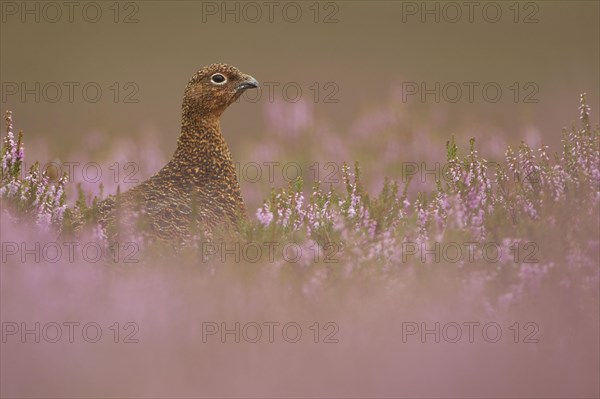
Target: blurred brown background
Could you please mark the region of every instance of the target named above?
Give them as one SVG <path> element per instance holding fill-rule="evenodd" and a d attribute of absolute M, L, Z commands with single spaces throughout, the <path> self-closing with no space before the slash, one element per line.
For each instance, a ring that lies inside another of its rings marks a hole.
<path fill-rule="evenodd" d="M 17 128 L 24 130 L 29 138 L 51 138 L 48 149 L 53 156 L 63 156 L 84 143 L 79 139 L 93 130 L 112 137 L 127 135 L 143 137 L 148 130 L 158 133 L 167 157 L 174 148 L 179 129 L 181 93 L 189 77 L 203 65 L 215 62 L 231 63 L 263 82 L 297 82 L 303 90 L 302 98 L 313 101 L 310 86 L 317 82 L 322 92 L 314 108 L 317 119 L 325 121 L 343 138 L 358 114 L 387 103 L 402 82 L 425 82 L 432 87 L 437 82 L 496 82 L 504 89 L 499 103 L 484 102 L 480 89 L 475 89 L 475 103 L 467 102 L 466 90 L 458 103 L 433 102 L 430 95 L 426 104 L 416 104 L 411 111 L 445 109 L 445 137 L 466 126 L 494 125 L 499 133 L 518 142 L 532 128 L 540 131 L 545 141 L 557 145 L 561 128 L 577 118 L 578 93 L 587 92 L 593 115 L 599 113 L 599 2 L 588 1 L 477 2 L 470 23 L 467 8 L 461 6 L 462 17 L 452 24 L 457 9 L 438 3 L 440 23 L 434 21 L 436 15 L 426 15 L 426 24 L 420 21 L 421 6 L 435 9 L 437 2 L 353 1 L 329 2 L 297 2 L 285 9 L 286 2 L 276 2 L 271 23 L 265 2 L 252 3 L 185 1 L 154 1 L 120 2 L 117 11 L 114 2 L 82 2 L 73 9 L 73 22 L 69 22 L 69 9 L 60 2 L 48 7 L 45 2 L 2 2 L 1 51 L 2 110 L 13 109 Z M 235 155 L 246 138 L 261 137 L 265 128 L 264 111 L 267 95 L 265 91 L 257 103 L 245 101 L 224 114 L 224 131 Z M 78 82 L 71 104 L 65 85 L 60 100 L 53 104 L 43 97 L 38 104 L 30 94 L 25 100 L 6 91 L 23 81 L 31 88 L 35 82 Z M 533 81 L 539 88 L 538 103 L 514 103 L 509 86 L 519 81 L 521 98 L 529 92 L 522 85 Z M 97 104 L 83 100 L 81 89 L 86 82 L 97 82 L 104 91 Z M 335 94 L 338 103 L 323 103 L 326 82 L 335 82 L 340 91 Z M 122 103 L 131 89 L 126 82 L 136 83 L 138 103 Z M 498 7 L 502 13 L 498 23 L 487 22 L 485 16 L 493 18 Z M 120 90 L 117 104 L 111 86 L 117 81 Z M 303 13 L 296 24 L 285 20 L 294 18 L 297 8 Z M 96 23 L 85 21 L 94 19 L 98 8 L 102 14 Z M 414 6 L 418 7 L 416 16 L 406 13 Z M 281 85 L 274 93 L 281 96 Z M 228 9 L 235 13 L 222 15 Z M 257 18 L 257 5 L 262 14 Z M 123 23 L 127 19 L 138 22 Z"/>

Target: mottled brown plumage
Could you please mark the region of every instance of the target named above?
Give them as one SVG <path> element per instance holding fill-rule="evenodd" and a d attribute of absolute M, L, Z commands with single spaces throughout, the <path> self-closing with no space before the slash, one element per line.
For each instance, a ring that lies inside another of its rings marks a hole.
<path fill-rule="evenodd" d="M 127 192 L 110 197 L 98 203 L 99 223 L 108 229 L 115 231 L 130 227 L 141 214 L 144 225 L 144 233 L 162 240 L 188 239 L 195 228 L 208 232 L 217 225 L 225 223 L 235 223 L 238 217 L 244 217 L 246 212 L 230 151 L 221 133 L 220 118 L 225 109 L 236 100 L 246 89 L 258 87 L 257 80 L 240 72 L 237 68 L 223 64 L 215 64 L 205 67 L 193 75 L 185 89 L 182 108 L 182 124 L 176 150 L 171 160 L 155 175 Z"/>

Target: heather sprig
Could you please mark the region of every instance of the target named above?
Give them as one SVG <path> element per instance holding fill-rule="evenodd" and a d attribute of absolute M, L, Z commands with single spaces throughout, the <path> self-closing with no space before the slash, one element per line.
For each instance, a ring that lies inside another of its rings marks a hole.
<path fill-rule="evenodd" d="M 2 196 L 6 195 L 11 197 L 15 196 L 20 185 L 19 178 L 24 155 L 23 138 L 23 133 L 19 131 L 18 139 L 15 144 L 14 136 L 12 114 L 9 110 L 5 112 L 5 122 L 7 133 L 3 141 L 1 167 L 1 171 L 0 182 L 2 187 L 0 192 Z"/>
<path fill-rule="evenodd" d="M 26 174 L 21 178 L 24 155 L 23 133 L 20 132 L 16 144 L 14 139 L 12 113 L 8 110 L 5 115 L 5 119 L 7 134 L 3 141 L 2 157 L 0 162 L 2 166 L 2 176 L 0 180 L 0 200 L 11 210 L 22 216 L 31 218 L 40 229 L 46 232 L 51 226 L 60 231 L 66 207 L 65 185 L 68 179 L 65 173 L 54 185 L 50 180 L 46 172 L 41 170 L 39 162 L 34 163 Z"/>
<path fill-rule="evenodd" d="M 304 195 L 302 191 L 303 185 L 303 179 L 299 178 L 290 184 L 286 189 L 272 190 L 270 201 L 265 201 L 263 207 L 259 208 L 256 214 L 261 224 L 265 227 L 274 226 L 278 226 L 286 231 L 294 231 L 299 230 L 304 223 L 305 211 L 303 207 L 304 201 Z"/>

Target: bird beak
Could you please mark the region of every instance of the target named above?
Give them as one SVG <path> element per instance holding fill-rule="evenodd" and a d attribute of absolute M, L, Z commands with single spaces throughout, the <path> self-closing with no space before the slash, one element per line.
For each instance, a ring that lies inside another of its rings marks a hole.
<path fill-rule="evenodd" d="M 242 91 L 251 88 L 257 88 L 259 87 L 259 83 L 256 79 L 251 76 L 247 75 L 246 77 L 240 84 L 237 88 L 238 91 Z"/>

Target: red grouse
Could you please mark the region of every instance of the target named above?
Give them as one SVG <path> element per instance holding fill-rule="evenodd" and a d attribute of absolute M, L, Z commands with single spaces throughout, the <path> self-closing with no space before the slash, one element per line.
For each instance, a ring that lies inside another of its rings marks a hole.
<path fill-rule="evenodd" d="M 238 218 L 245 217 L 246 212 L 230 151 L 221 132 L 220 119 L 223 112 L 249 88 L 256 88 L 260 85 L 253 77 L 242 73 L 235 67 L 224 64 L 213 64 L 203 68 L 193 75 L 185 89 L 182 107 L 181 132 L 173 158 L 155 175 L 127 192 L 108 197 L 97 204 L 98 222 L 110 232 L 117 235 L 122 228 L 141 227 L 145 235 L 162 240 L 187 240 L 196 229 L 206 232 L 221 224 L 235 223 Z"/>

